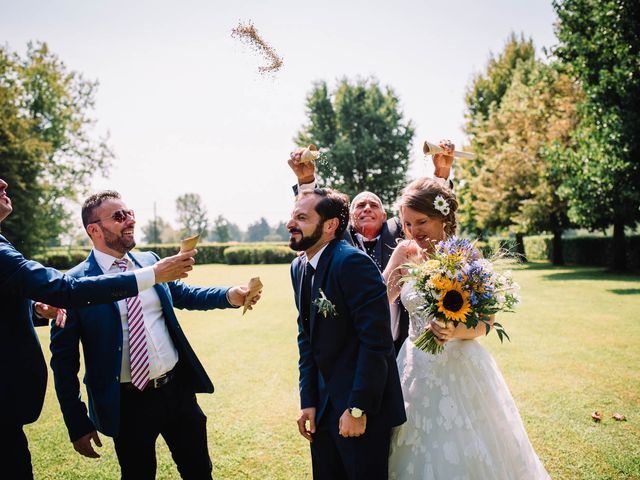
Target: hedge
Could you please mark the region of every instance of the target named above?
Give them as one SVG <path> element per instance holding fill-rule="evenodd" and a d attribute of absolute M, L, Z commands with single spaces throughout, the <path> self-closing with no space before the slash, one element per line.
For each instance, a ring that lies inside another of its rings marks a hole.
<path fill-rule="evenodd" d="M 197 246 L 198 253 L 195 258 L 197 264 L 226 263 L 223 254 L 224 250 L 229 247 L 230 244 L 226 243 L 204 243 Z M 177 242 L 176 244 L 146 244 L 138 247 L 138 250 L 143 251 L 152 251 L 159 255 L 162 258 L 176 254 L 180 251 L 180 246 Z"/>
<path fill-rule="evenodd" d="M 612 264 L 613 256 L 613 242 L 611 237 L 589 236 L 583 236 L 579 237 L 573 237 L 563 238 L 563 253 L 566 264 L 607 266 Z M 640 235 L 625 236 L 627 256 L 627 264 L 630 269 L 640 269 Z"/>
<path fill-rule="evenodd" d="M 608 266 L 612 264 L 613 250 L 613 243 L 611 237 L 591 235 L 562 237 L 562 247 L 564 260 L 567 265 Z M 524 237 L 524 246 L 527 259 L 551 261 L 553 256 L 553 244 L 551 235 L 536 235 Z M 630 269 L 635 270 L 640 269 L 640 235 L 627 235 L 625 238 L 627 254 L 627 263 Z M 504 248 L 514 244 L 514 239 L 498 237 L 491 237 L 487 243 L 494 252 L 498 244 Z"/>
<path fill-rule="evenodd" d="M 212 243 L 199 245 L 196 264 L 220 263 L 227 264 L 249 264 L 290 263 L 297 255 L 282 243 L 259 243 L 229 244 Z M 605 266 L 610 265 L 613 253 L 611 237 L 593 236 L 562 237 L 564 261 L 570 265 L 582 265 Z M 34 259 L 45 265 L 60 269 L 68 269 L 85 260 L 90 250 L 81 248 L 55 247 L 42 254 L 36 255 Z M 526 255 L 529 260 L 552 260 L 552 235 L 537 235 L 524 237 L 524 246 Z M 500 248 L 515 252 L 515 239 L 506 237 L 491 237 L 484 241 L 478 242 L 477 246 L 487 257 Z M 626 236 L 628 263 L 631 270 L 640 270 L 640 235 Z M 142 251 L 153 251 L 161 257 L 173 255 L 179 251 L 179 244 L 157 244 L 138 247 Z"/>
<path fill-rule="evenodd" d="M 202 244 L 197 246 L 196 264 L 209 264 L 213 263 L 230 264 L 259 264 L 290 263 L 297 255 L 290 248 L 281 242 L 273 243 L 266 243 L 247 243 L 243 244 L 233 243 L 216 243 Z M 34 256 L 34 260 L 51 267 L 64 270 L 71 268 L 86 259 L 91 249 L 70 249 L 66 247 L 53 247 L 44 253 Z M 176 254 L 179 250 L 179 244 L 147 244 L 136 248 L 140 251 L 153 251 L 162 258 Z"/>
<path fill-rule="evenodd" d="M 287 246 L 257 246 L 241 245 L 228 247 L 224 251 L 224 257 L 227 263 L 231 265 L 240 264 L 268 264 L 289 263 L 298 255 Z"/>

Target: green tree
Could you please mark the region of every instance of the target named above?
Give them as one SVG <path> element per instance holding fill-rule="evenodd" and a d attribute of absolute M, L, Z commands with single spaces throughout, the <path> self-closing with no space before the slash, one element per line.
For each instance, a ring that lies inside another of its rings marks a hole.
<path fill-rule="evenodd" d="M 521 34 L 519 38 L 513 32 L 507 40 L 503 50 L 497 55 L 491 54 L 484 71 L 479 73 L 473 78 L 465 95 L 466 110 L 465 115 L 465 130 L 470 140 L 471 148 L 476 154 L 475 159 L 457 163 L 455 171 L 457 181 L 456 192 L 460 199 L 459 220 L 463 229 L 482 237 L 485 233 L 476 221 L 477 213 L 476 206 L 478 200 L 471 188 L 471 184 L 484 171 L 486 162 L 492 157 L 494 145 L 487 142 L 484 136 L 491 115 L 498 110 L 505 94 L 511 84 L 516 67 L 523 61 L 528 61 L 535 58 L 535 48 L 531 39 L 526 39 Z"/>
<path fill-rule="evenodd" d="M 211 233 L 212 240 L 223 243 L 231 241 L 230 222 L 222 215 L 218 215 L 214 220 L 214 224 Z"/>
<path fill-rule="evenodd" d="M 104 140 L 94 140 L 89 133 L 94 122 L 88 113 L 93 107 L 97 82 L 86 81 L 79 73 L 68 70 L 64 63 L 42 43 L 29 43 L 24 57 L 6 47 L 0 47 L 0 171 L 4 179 L 8 181 L 15 212 L 3 224 L 4 233 L 27 255 L 31 255 L 69 228 L 70 215 L 66 208 L 66 202 L 76 200 L 85 193 L 91 177 L 98 172 L 106 174 L 112 155 Z"/>
<path fill-rule="evenodd" d="M 504 95 L 498 108 L 490 111 L 482 136 L 476 137 L 476 143 L 484 151 L 489 152 L 478 175 L 469 181 L 469 191 L 474 196 L 475 220 L 480 228 L 492 230 L 507 229 L 519 235 L 548 231 L 554 234 L 554 264 L 563 264 L 561 242 L 562 231 L 569 226 L 566 202 L 558 196 L 558 189 L 566 178 L 566 172 L 557 166 L 555 153 L 560 149 L 569 147 L 578 118 L 575 105 L 581 100 L 581 94 L 577 81 L 559 70 L 557 65 L 549 65 L 539 60 L 531 59 L 518 63 L 514 70 L 511 84 Z"/>
<path fill-rule="evenodd" d="M 404 121 L 398 98 L 390 87 L 381 88 L 375 79 L 363 80 L 352 83 L 343 78 L 334 91 L 330 93 L 324 80 L 315 84 L 306 101 L 308 122 L 298 134 L 295 140 L 298 145 L 305 146 L 312 143 L 323 149 L 323 158 L 317 162 L 317 173 L 323 184 L 339 190 L 352 197 L 363 190 L 374 191 L 387 206 L 391 205 L 400 190 L 406 183 L 406 175 L 414 130 L 410 121 Z"/>
<path fill-rule="evenodd" d="M 230 239 L 229 240 L 231 241 L 240 242 L 244 241 L 245 235 L 245 234 L 237 224 L 230 222 L 229 221 L 228 227 Z"/>
<path fill-rule="evenodd" d="M 271 234 L 271 228 L 265 218 L 261 217 L 259 220 L 249 225 L 247 231 L 247 242 L 255 242 L 262 241 Z"/>
<path fill-rule="evenodd" d="M 157 217 L 157 218 L 149 220 L 146 225 L 142 226 L 143 238 L 145 243 L 155 244 L 160 243 L 167 243 L 163 241 L 163 232 L 166 232 L 167 227 L 171 228 L 169 224 L 161 217 Z"/>
<path fill-rule="evenodd" d="M 275 227 L 274 232 L 274 234 L 278 236 L 282 241 L 288 240 L 290 236 L 289 231 L 287 227 L 287 222 L 282 221 Z"/>
<path fill-rule="evenodd" d="M 180 234 L 182 237 L 199 233 L 203 238 L 206 237 L 208 228 L 208 215 L 206 207 L 204 206 L 200 195 L 195 193 L 187 193 L 176 198 L 176 210 L 178 214 L 177 220 L 180 227 Z"/>
<path fill-rule="evenodd" d="M 582 105 L 583 120 L 575 135 L 575 147 L 564 166 L 570 174 L 560 193 L 568 199 L 570 217 L 581 226 L 591 229 L 603 229 L 613 224 L 614 257 L 612 266 L 618 270 L 626 270 L 625 226 L 636 227 L 640 218 L 640 3 L 634 0 L 554 0 L 553 5 L 559 18 L 556 28 L 559 43 L 554 50 L 555 54 L 572 67 L 574 73 L 580 80 L 585 93 L 585 101 Z"/>

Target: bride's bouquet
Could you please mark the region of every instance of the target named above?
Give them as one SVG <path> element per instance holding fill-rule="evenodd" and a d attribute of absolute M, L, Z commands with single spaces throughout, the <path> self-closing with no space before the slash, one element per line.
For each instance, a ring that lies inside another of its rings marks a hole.
<path fill-rule="evenodd" d="M 433 252 L 429 254 L 424 262 L 403 265 L 409 272 L 401 281 L 414 281 L 416 290 L 423 298 L 422 313 L 444 322 L 463 323 L 469 328 L 474 328 L 481 322 L 485 324 L 487 335 L 493 325 L 502 343 L 504 337 L 509 338 L 502 325 L 496 322 L 490 323 L 490 316 L 496 313 L 513 311 L 514 306 L 519 303 L 519 286 L 513 279 L 509 271 L 502 273 L 497 272 L 492 261 L 482 258 L 469 240 L 453 237 L 436 244 Z M 437 343 L 431 330 L 426 330 L 414 342 L 419 349 L 435 354 L 440 353 L 444 347 Z"/>

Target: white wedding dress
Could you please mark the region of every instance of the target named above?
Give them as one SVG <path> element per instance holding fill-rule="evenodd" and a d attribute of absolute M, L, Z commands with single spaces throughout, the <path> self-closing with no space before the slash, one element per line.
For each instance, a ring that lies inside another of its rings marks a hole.
<path fill-rule="evenodd" d="M 393 430 L 389 463 L 389 480 L 411 479 L 464 480 L 490 480 L 511 479 L 534 480 L 550 478 L 531 445 L 515 403 L 502 376 L 489 352 L 474 340 L 451 340 L 446 344 L 443 352 L 437 355 L 428 354 L 414 346 L 413 341 L 422 331 L 427 322 L 418 309 L 423 301 L 410 282 L 402 287 L 401 298 L 410 315 L 409 337 L 402 347 L 397 359 L 407 415 L 407 422 Z"/>

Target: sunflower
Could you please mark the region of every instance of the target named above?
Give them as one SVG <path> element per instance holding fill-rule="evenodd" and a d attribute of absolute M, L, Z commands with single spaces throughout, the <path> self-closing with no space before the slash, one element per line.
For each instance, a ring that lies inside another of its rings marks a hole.
<path fill-rule="evenodd" d="M 444 285 L 441 295 L 437 303 L 438 311 L 443 314 L 447 320 L 457 321 L 465 323 L 467 314 L 471 311 L 471 307 L 469 297 L 469 292 L 464 291 L 461 284 L 453 280 L 447 280 L 443 283 Z"/>

